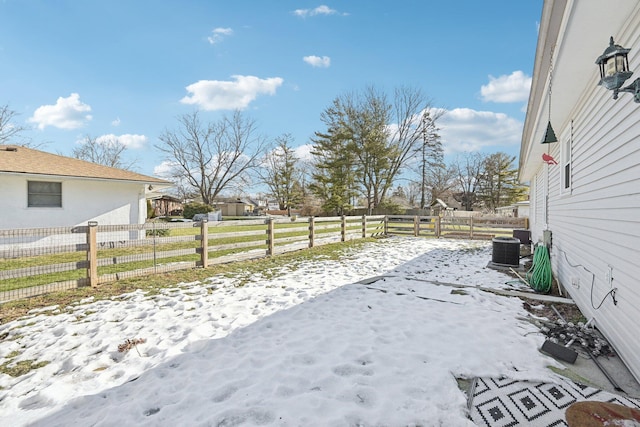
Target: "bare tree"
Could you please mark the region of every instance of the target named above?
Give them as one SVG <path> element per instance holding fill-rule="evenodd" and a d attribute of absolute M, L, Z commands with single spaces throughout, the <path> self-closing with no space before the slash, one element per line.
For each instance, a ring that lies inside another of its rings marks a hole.
<path fill-rule="evenodd" d="M 452 166 L 447 167 L 444 165 L 439 165 L 432 168 L 427 172 L 426 182 L 431 191 L 431 202 L 437 198 L 441 198 L 450 190 L 455 187 L 457 174 L 456 168 Z"/>
<path fill-rule="evenodd" d="M 407 185 L 404 190 L 407 200 L 407 201 L 411 207 L 415 207 L 420 204 L 419 199 L 421 195 L 421 183 L 417 181 L 409 181 Z"/>
<path fill-rule="evenodd" d="M 93 138 L 87 134 L 79 145 L 73 149 L 72 156 L 79 159 L 115 168 L 130 170 L 134 167 L 136 161 L 124 162 L 123 155 L 128 147 L 113 136 L 98 138 Z"/>
<path fill-rule="evenodd" d="M 231 117 L 224 117 L 216 122 L 205 124 L 201 122 L 198 112 L 183 115 L 178 118 L 179 128 L 173 131 L 166 129 L 159 138 L 162 144 L 155 146 L 161 151 L 172 166 L 171 177 L 175 180 L 182 181 L 199 193 L 204 204 L 211 204 L 217 195 L 224 189 L 234 186 L 239 187 L 248 183 L 252 172 L 258 167 L 265 151 L 266 139 L 258 134 L 255 121 L 245 117 L 240 111 L 235 111 Z"/>
<path fill-rule="evenodd" d="M 460 192 L 454 195 L 454 198 L 461 203 L 466 211 L 472 211 L 478 199 L 477 190 L 480 188 L 486 155 L 476 152 L 467 152 L 462 155 L 457 157 L 453 165 L 456 172 L 456 178 Z"/>
<path fill-rule="evenodd" d="M 440 169 L 444 167 L 443 162 L 444 153 L 439 133 L 439 129 L 435 126 L 435 122 L 431 117 L 430 111 L 424 110 L 422 116 L 421 123 L 423 140 L 419 150 L 420 158 L 421 180 L 421 193 L 420 208 L 424 210 L 428 201 L 427 198 L 427 191 L 429 174 L 434 172 L 434 169 Z"/>
<path fill-rule="evenodd" d="M 15 123 L 15 119 L 18 114 L 7 105 L 0 106 L 0 144 L 6 144 L 13 142 L 19 145 L 28 145 L 28 143 L 13 141 L 12 140 L 20 136 L 21 133 L 30 129 L 31 128 L 21 125 Z"/>
<path fill-rule="evenodd" d="M 394 102 L 392 110 L 395 126 L 392 126 L 393 131 L 391 138 L 395 146 L 395 155 L 392 159 L 391 175 L 395 178 L 409 163 L 414 161 L 414 157 L 418 152 L 423 160 L 420 164 L 421 176 L 426 177 L 427 169 L 435 162 L 441 162 L 442 148 L 436 125 L 437 121 L 444 112 L 433 108 L 432 102 L 419 88 L 403 87 L 396 88 L 394 95 Z M 421 186 L 421 206 L 426 203 Z"/>
<path fill-rule="evenodd" d="M 350 165 L 353 172 L 349 177 L 353 179 L 354 189 L 366 196 L 367 208 L 371 211 L 381 204 L 393 189 L 394 182 L 404 168 L 415 162 L 414 157 L 424 145 L 422 119 L 424 111 L 430 111 L 433 124 L 440 114 L 431 108 L 431 103 L 419 89 L 400 87 L 394 91 L 393 103 L 389 101 L 387 95 L 373 87 L 367 87 L 364 91 L 345 94 L 335 99 L 332 105 L 322 113 L 321 119 L 327 126 L 328 130 L 324 134 L 316 133 L 317 138 L 313 140 L 315 149 L 314 154 L 318 159 L 317 165 L 324 165 L 326 169 L 336 170 L 327 161 L 327 156 L 318 156 L 327 150 L 318 150 L 322 137 L 332 149 L 343 156 L 349 155 Z M 343 185 L 347 182 L 339 176 Z M 431 140 L 435 143 L 440 142 L 436 139 Z"/>

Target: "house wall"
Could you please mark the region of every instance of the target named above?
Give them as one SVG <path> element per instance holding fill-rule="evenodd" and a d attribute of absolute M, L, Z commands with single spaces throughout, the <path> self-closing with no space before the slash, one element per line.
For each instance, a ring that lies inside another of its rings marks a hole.
<path fill-rule="evenodd" d="M 241 203 L 224 203 L 226 204 L 221 204 L 217 206 L 221 211 L 223 216 L 242 216 L 246 213 L 250 213 L 252 210 L 252 206 Z"/>
<path fill-rule="evenodd" d="M 605 335 L 637 379 L 640 379 L 640 340 L 636 339 L 640 319 L 640 104 L 634 102 L 631 94 L 621 94 L 617 101 L 612 100 L 612 93 L 597 85 L 597 81 L 591 81 L 580 98 L 563 120 L 553 124 L 560 141 L 548 148 L 559 165 L 546 165 L 541 161 L 533 180 L 531 196 L 532 203 L 531 228 L 533 241 L 541 241 L 543 229 L 552 231 L 551 259 L 554 274 L 588 319 L 593 318 L 596 325 Z M 632 49 L 629 55 L 630 68 L 640 74 L 640 13 L 635 12 L 621 30 L 611 29 L 617 42 Z M 571 188 L 565 189 L 562 180 L 563 166 L 568 159 L 571 165 Z M 545 198 L 548 190 L 548 225 L 545 220 Z M 607 295 L 614 287 L 617 304 Z M 562 151 L 563 144 L 568 144 L 569 150 Z M 560 94 L 563 88 L 555 87 L 555 92 Z M 627 84 L 638 76 L 634 75 Z"/>
<path fill-rule="evenodd" d="M 4 229 L 21 228 L 33 228 L 84 225 L 91 220 L 98 221 L 99 225 L 114 224 L 143 224 L 146 219 L 146 203 L 143 183 L 129 183 L 92 180 L 84 180 L 54 177 L 28 177 L 17 175 L 0 175 L 0 192 L 3 196 L 5 201 L 3 212 L 0 218 L 0 228 Z M 36 180 L 62 182 L 62 208 L 27 208 L 27 180 Z"/>

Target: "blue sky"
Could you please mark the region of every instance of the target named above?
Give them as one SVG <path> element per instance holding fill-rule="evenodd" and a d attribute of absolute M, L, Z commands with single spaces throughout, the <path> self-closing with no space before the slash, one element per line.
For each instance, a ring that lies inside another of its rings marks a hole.
<path fill-rule="evenodd" d="M 85 135 L 96 138 L 113 135 L 128 146 L 127 159 L 136 159 L 135 171 L 150 175 L 160 171 L 163 157 L 155 148 L 164 129 L 178 130 L 177 116 L 199 110 L 203 119 L 214 121 L 238 108 L 257 121 L 260 132 L 271 139 L 289 132 L 302 153 L 314 132 L 324 130 L 319 114 L 339 95 L 373 86 L 390 93 L 398 86 L 420 87 L 436 107 L 448 110 L 438 123 L 448 158 L 464 150 L 518 154 L 534 58 L 542 0 L 449 0 L 445 1 L 413 0 L 295 1 L 283 0 L 185 1 L 117 0 L 0 0 L 0 105 L 7 105 L 19 114 L 16 121 L 33 129 L 24 134 L 44 150 L 67 156 Z"/>

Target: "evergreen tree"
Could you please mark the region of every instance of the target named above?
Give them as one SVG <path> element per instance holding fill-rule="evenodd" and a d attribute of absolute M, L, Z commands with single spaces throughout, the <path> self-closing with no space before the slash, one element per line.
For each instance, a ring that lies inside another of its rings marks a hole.
<path fill-rule="evenodd" d="M 393 104 L 388 102 L 386 95 L 371 86 L 362 92 L 346 94 L 335 99 L 331 106 L 322 113 L 321 118 L 329 130 L 325 133 L 316 133 L 316 139 L 312 141 L 318 145 L 322 139 L 330 140 L 333 146 L 329 150 L 349 151 L 340 154 L 349 165 L 349 182 L 344 184 L 345 190 L 350 193 L 357 192 L 363 196 L 369 212 L 384 202 L 388 192 L 392 190 L 395 177 L 412 161 L 421 140 L 420 112 L 428 109 L 428 103 L 419 90 L 404 88 L 396 89 Z M 343 164 L 336 164 L 336 156 L 322 157 L 323 150 L 317 149 L 316 164 L 320 170 L 328 170 L 333 165 L 341 169 Z M 322 182 L 315 182 L 316 192 L 326 187 Z M 332 176 L 336 176 L 346 171 L 337 170 Z M 338 183 L 334 182 L 334 187 L 338 189 Z M 329 176 L 324 172 L 325 179 Z"/>
<path fill-rule="evenodd" d="M 353 154 L 348 148 L 348 141 L 345 137 L 344 132 L 335 127 L 330 129 L 327 133 L 316 132 L 314 138 L 312 138 L 313 146 L 311 153 L 316 160 L 312 174 L 312 182 L 309 186 L 309 190 L 322 201 L 322 208 L 325 212 L 343 215 L 353 208 L 351 201 L 357 194 L 355 186 L 355 179 L 356 173 Z"/>
<path fill-rule="evenodd" d="M 526 193 L 526 188 L 519 183 L 517 177 L 518 171 L 514 164 L 516 157 L 508 155 L 502 152 L 498 152 L 488 156 L 484 159 L 483 166 L 478 192 L 478 198 L 484 203 L 485 207 L 493 211 L 497 208 L 503 206 L 507 206 L 522 199 Z"/>
<path fill-rule="evenodd" d="M 277 147 L 266 155 L 264 165 L 263 172 L 260 174 L 262 179 L 269 188 L 273 196 L 278 202 L 280 210 L 287 210 L 291 215 L 291 208 L 297 206 L 302 200 L 302 192 L 300 182 L 300 172 L 297 167 L 298 160 L 291 146 L 292 137 L 288 134 L 284 134 L 276 139 Z"/>

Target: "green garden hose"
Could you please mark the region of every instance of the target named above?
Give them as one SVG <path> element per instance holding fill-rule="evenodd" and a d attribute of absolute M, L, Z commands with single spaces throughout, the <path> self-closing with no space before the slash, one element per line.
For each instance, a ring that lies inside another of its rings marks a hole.
<path fill-rule="evenodd" d="M 533 264 L 530 270 L 527 272 L 526 277 L 528 283 L 536 292 L 547 293 L 551 290 L 553 280 L 549 253 L 547 247 L 543 245 L 538 245 L 534 252 Z"/>

